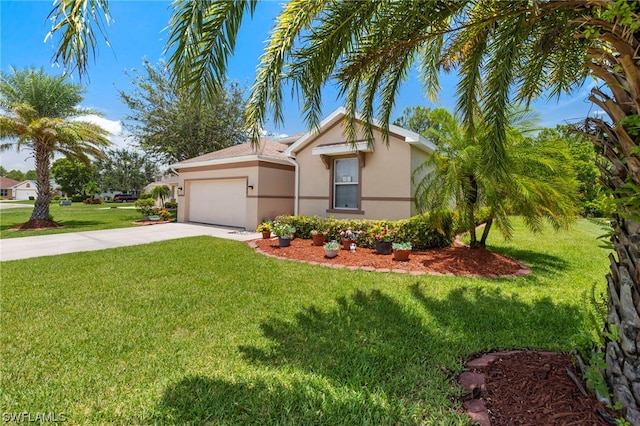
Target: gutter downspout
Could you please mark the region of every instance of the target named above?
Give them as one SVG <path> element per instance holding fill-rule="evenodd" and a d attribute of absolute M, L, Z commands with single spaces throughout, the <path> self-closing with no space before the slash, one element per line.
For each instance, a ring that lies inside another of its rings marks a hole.
<path fill-rule="evenodd" d="M 289 156 L 288 161 L 294 165 L 295 170 L 294 175 L 295 173 L 294 184 L 294 216 L 299 216 L 299 188 L 300 174 L 299 163 L 296 161 L 294 156 Z"/>

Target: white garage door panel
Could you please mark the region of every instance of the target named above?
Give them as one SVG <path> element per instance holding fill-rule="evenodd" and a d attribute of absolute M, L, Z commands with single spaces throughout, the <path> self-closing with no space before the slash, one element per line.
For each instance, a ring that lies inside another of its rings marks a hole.
<path fill-rule="evenodd" d="M 188 195 L 189 199 L 189 221 L 203 223 L 245 228 L 246 210 L 246 179 L 220 179 L 222 180 L 201 181 L 191 182 Z"/>

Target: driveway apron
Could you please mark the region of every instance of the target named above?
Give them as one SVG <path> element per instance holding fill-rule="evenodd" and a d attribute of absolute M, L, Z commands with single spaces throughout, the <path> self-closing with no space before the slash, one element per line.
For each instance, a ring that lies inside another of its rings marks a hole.
<path fill-rule="evenodd" d="M 130 246 L 180 238 L 198 236 L 210 236 L 240 241 L 245 241 L 260 238 L 261 234 L 234 229 L 204 225 L 180 223 L 170 223 L 130 228 L 56 234 L 5 239 L 0 239 L 0 261 L 5 261 L 78 252 L 92 251 L 125 246 Z"/>

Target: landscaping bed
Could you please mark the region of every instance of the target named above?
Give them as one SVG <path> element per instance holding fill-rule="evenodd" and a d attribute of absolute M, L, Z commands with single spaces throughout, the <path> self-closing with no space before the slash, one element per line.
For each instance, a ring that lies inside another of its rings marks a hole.
<path fill-rule="evenodd" d="M 515 260 L 485 249 L 471 249 L 465 246 L 456 245 L 446 248 L 412 252 L 409 261 L 405 262 L 395 261 L 392 255 L 379 255 L 374 249 L 364 248 L 357 248 L 354 253 L 341 249 L 338 256 L 330 259 L 325 256 L 322 246 L 314 246 L 311 240 L 299 239 L 293 239 L 289 247 L 279 248 L 277 239 L 270 239 L 256 240 L 252 242 L 263 253 L 281 258 L 292 259 L 332 266 L 342 265 L 356 269 L 402 272 L 419 274 L 424 273 L 432 274 L 494 277 L 520 275 L 526 275 L 529 271 L 527 267 Z"/>

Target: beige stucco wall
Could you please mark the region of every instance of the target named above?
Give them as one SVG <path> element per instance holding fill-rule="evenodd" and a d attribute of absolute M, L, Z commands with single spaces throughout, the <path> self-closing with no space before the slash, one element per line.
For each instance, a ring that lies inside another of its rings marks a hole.
<path fill-rule="evenodd" d="M 292 214 L 294 210 L 294 170 L 293 166 L 254 161 L 250 162 L 222 164 L 211 166 L 178 170 L 179 174 L 179 186 L 184 190 L 178 193 L 178 222 L 189 222 L 190 201 L 187 188 L 189 182 L 201 180 L 241 178 L 247 181 L 245 230 L 253 231 L 264 218 L 272 218 L 278 215 L 287 213 Z"/>
<path fill-rule="evenodd" d="M 386 219 L 395 220 L 410 217 L 415 212 L 411 179 L 412 169 L 428 155 L 413 147 L 397 136 L 391 135 L 388 147 L 384 144 L 380 132 L 375 131 L 374 152 L 364 152 L 364 165 L 360 171 L 360 185 L 361 203 L 359 211 L 339 211 L 331 209 L 330 200 L 332 190 L 331 173 L 319 155 L 312 155 L 313 148 L 324 144 L 346 142 L 342 124 L 338 124 L 319 135 L 310 143 L 296 153 L 296 160 L 300 166 L 300 187 L 299 214 L 325 216 L 330 214 L 337 218 L 378 219 Z M 354 156 L 354 153 L 328 157 L 329 161 L 349 155 Z"/>

